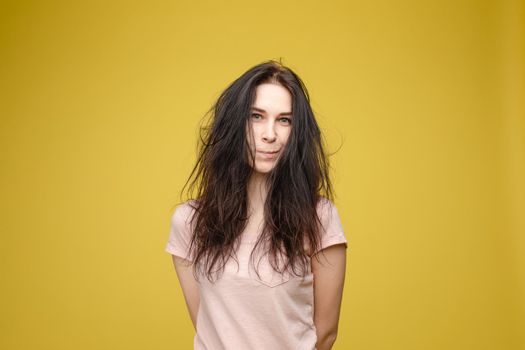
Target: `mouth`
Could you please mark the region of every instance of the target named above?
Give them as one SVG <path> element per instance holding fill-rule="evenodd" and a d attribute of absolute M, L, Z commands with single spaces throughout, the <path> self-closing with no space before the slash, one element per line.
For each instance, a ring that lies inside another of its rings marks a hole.
<path fill-rule="evenodd" d="M 262 156 L 263 158 L 268 159 L 272 159 L 276 158 L 279 152 L 280 151 L 263 152 L 265 151 L 258 151 Z"/>

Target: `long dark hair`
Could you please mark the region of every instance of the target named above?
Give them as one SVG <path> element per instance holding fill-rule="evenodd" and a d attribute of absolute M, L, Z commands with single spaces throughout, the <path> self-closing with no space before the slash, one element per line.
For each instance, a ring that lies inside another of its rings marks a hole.
<path fill-rule="evenodd" d="M 328 173 L 329 167 L 328 158 L 324 151 L 324 141 L 310 104 L 308 91 L 299 76 L 279 61 L 268 60 L 249 69 L 226 88 L 216 102 L 206 114 L 211 116 L 210 121 L 201 131 L 197 162 L 181 192 L 181 196 L 189 182 L 188 202 L 194 211 L 191 221 L 193 227 L 189 250 L 193 253 L 194 275 L 197 268 L 210 279 L 214 267 L 218 267 L 215 272 L 222 271 L 229 258 L 234 256 L 240 242 L 240 236 L 247 224 L 247 184 L 254 169 L 246 160 L 250 151 L 246 131 L 255 97 L 256 87 L 262 83 L 271 82 L 280 84 L 292 94 L 292 128 L 285 148 L 277 162 L 266 178 L 267 197 L 264 206 L 264 225 L 254 248 L 264 245 L 273 269 L 282 273 L 290 270 L 295 275 L 305 275 L 310 256 L 303 245 L 307 239 L 311 252 L 317 252 L 320 245 L 320 221 L 317 206 L 323 198 L 333 201 L 332 187 Z M 278 265 L 281 260 L 287 262 L 283 268 Z M 192 195 L 197 187 L 197 197 Z"/>

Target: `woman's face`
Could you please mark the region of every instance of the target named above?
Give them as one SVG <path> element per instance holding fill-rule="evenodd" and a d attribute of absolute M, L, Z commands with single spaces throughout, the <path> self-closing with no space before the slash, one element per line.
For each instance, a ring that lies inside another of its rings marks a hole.
<path fill-rule="evenodd" d="M 261 173 L 267 173 L 272 169 L 283 152 L 291 131 L 292 115 L 292 97 L 289 91 L 281 85 L 276 83 L 264 83 L 257 86 L 256 91 L 256 96 L 247 125 L 247 140 L 251 151 L 255 158 L 255 171 Z M 248 163 L 252 165 L 251 158 Z"/>

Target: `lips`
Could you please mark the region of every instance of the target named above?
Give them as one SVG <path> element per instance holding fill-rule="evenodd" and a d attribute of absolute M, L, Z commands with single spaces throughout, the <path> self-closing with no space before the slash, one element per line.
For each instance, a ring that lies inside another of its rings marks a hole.
<path fill-rule="evenodd" d="M 277 159 L 279 151 L 269 151 L 271 152 L 258 151 L 261 156 L 263 159 L 272 160 Z"/>

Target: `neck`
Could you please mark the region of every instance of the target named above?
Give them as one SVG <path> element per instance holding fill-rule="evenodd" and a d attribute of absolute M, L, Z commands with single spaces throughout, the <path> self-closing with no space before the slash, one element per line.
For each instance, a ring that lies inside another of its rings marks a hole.
<path fill-rule="evenodd" d="M 247 186 L 248 208 L 248 213 L 263 211 L 264 203 L 266 199 L 267 194 L 266 181 L 267 176 L 264 174 L 256 172 L 253 172 L 251 176 Z"/>

